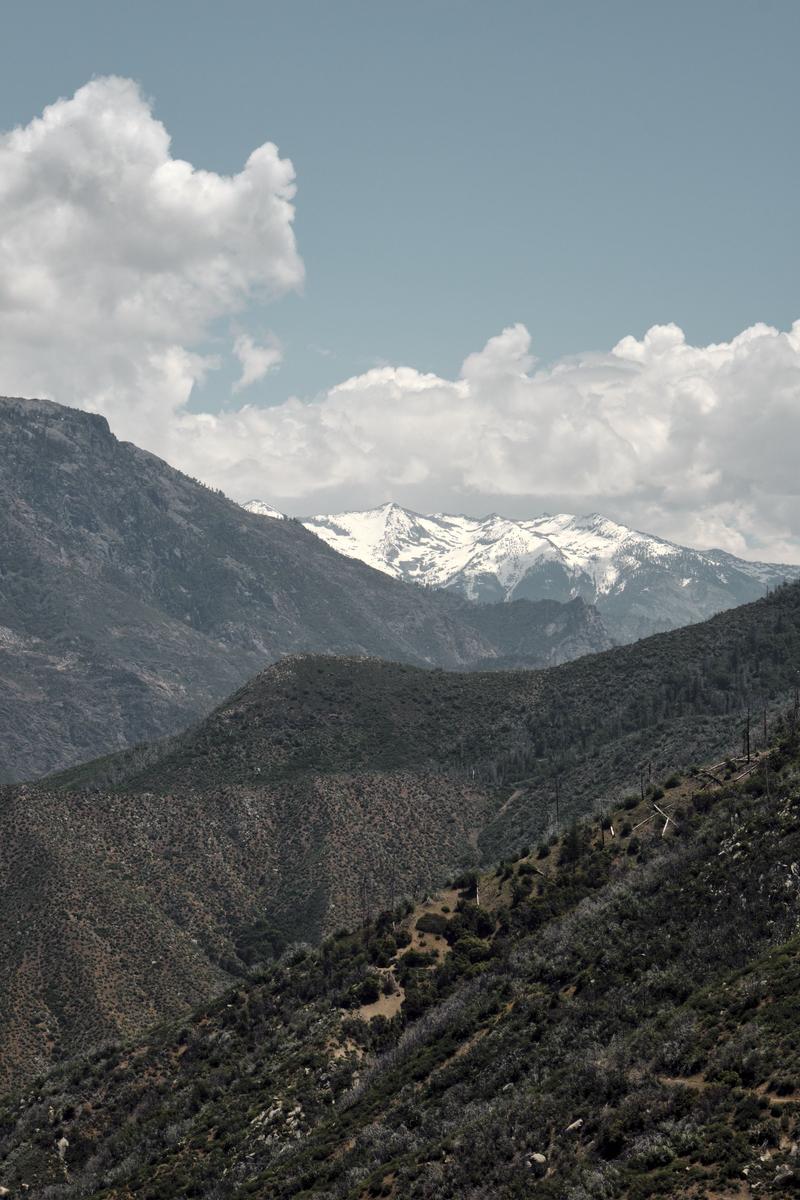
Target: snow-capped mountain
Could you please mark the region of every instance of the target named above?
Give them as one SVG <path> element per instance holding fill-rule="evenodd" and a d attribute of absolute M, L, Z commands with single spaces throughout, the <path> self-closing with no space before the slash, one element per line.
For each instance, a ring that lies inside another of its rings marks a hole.
<path fill-rule="evenodd" d="M 523 599 L 569 600 L 578 596 L 597 606 L 610 633 L 620 641 L 631 641 L 648 634 L 701 620 L 717 612 L 754 599 L 786 579 L 800 578 L 800 566 L 749 562 L 720 550 L 698 551 L 629 528 L 599 515 L 545 515 L 529 520 L 513 520 L 493 514 L 483 519 L 438 513 L 424 516 L 389 503 L 372 510 L 313 516 L 302 523 L 338 551 L 397 578 L 430 586 L 453 589 L 479 602 Z M 246 506 L 255 511 L 256 501 Z"/>

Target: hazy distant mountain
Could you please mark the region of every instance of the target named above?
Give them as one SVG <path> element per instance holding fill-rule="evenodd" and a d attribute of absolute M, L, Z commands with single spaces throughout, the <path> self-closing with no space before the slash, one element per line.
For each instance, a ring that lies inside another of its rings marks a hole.
<path fill-rule="evenodd" d="M 610 633 L 620 641 L 631 641 L 642 636 L 702 620 L 715 613 L 757 598 L 782 581 L 800 578 L 800 566 L 749 562 L 719 550 L 696 551 L 626 527 L 597 514 L 542 516 L 532 520 L 514 520 L 493 514 L 482 520 L 445 514 L 419 515 L 390 502 L 373 510 L 308 517 L 303 524 L 340 553 L 355 557 L 396 578 L 453 590 L 482 602 L 522 599 L 565 601 L 577 596 L 597 606 Z"/>
<path fill-rule="evenodd" d="M 138 448 L 113 437 L 104 418 L 43 401 L 0 398 L 0 781 L 29 777 L 181 728 L 272 660 L 299 651 L 373 655 L 425 665 L 460 668 L 498 656 L 528 665 L 540 665 L 609 646 L 609 638 L 592 608 L 525 605 L 494 629 L 460 597 L 437 594 L 397 581 L 337 553 L 295 521 L 260 518 Z"/>

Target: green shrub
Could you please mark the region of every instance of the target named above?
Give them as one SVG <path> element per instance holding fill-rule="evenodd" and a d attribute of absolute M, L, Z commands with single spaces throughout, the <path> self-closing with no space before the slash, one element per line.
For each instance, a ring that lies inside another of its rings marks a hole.
<path fill-rule="evenodd" d="M 453 955 L 466 958 L 471 963 L 483 961 L 491 956 L 491 947 L 489 943 L 471 934 L 467 934 L 461 937 L 453 946 Z"/>
<path fill-rule="evenodd" d="M 419 917 L 416 923 L 416 928 L 419 932 L 441 935 L 446 933 L 449 923 L 448 919 L 444 916 L 438 913 L 425 913 Z"/>

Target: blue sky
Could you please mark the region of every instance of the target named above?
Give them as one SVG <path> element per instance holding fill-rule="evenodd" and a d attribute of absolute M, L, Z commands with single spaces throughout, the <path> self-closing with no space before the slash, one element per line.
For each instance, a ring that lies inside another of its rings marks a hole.
<path fill-rule="evenodd" d="M 795 2 L 501 2 L 248 2 L 76 3 L 5 4 L 0 65 L 0 124 L 24 123 L 59 96 L 68 96 L 94 75 L 116 73 L 138 80 L 173 137 L 173 154 L 216 172 L 237 172 L 254 146 L 271 139 L 297 168 L 297 236 L 306 267 L 305 291 L 272 304 L 263 321 L 284 341 L 285 362 L 261 387 L 259 402 L 309 394 L 382 360 L 452 375 L 465 355 L 504 326 L 520 320 L 530 329 L 535 353 L 543 359 L 610 346 L 627 333 L 639 335 L 655 322 L 676 321 L 694 342 L 724 339 L 760 319 L 783 327 L 798 315 L 797 197 L 800 190 L 797 137 L 800 6 Z M 203 392 L 204 406 L 224 396 L 222 372 Z"/>
<path fill-rule="evenodd" d="M 390 498 L 417 509 L 534 516 L 543 511 L 595 511 L 695 546 L 719 546 L 744 556 L 800 561 L 800 342 L 797 115 L 800 110 L 800 5 L 794 0 L 636 0 L 328 2 L 88 2 L 21 4 L 4 4 L 0 73 L 0 391 L 41 395 L 105 413 L 114 430 L 241 500 L 256 496 L 298 514 L 377 505 Z"/>

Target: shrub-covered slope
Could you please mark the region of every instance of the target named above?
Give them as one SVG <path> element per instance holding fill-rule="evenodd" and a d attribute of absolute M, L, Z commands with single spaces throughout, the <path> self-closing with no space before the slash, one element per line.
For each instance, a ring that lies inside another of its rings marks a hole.
<path fill-rule="evenodd" d="M 118 1036 L 131 1036 L 159 1018 L 184 1012 L 298 938 L 317 940 L 342 922 L 353 923 L 401 896 L 440 884 L 446 866 L 475 861 L 474 836 L 485 820 L 486 793 L 435 773 L 395 771 L 324 776 L 309 774 L 279 786 L 227 786 L 180 794 L 87 792 L 66 794 L 20 787 L 0 805 L 0 1085 L 28 1077 L 52 1060 Z"/>
<path fill-rule="evenodd" d="M 541 848 L 527 848 L 486 875 L 464 877 L 437 901 L 383 916 L 351 934 L 338 933 L 316 950 L 296 949 L 256 980 L 244 981 L 188 1020 L 66 1064 L 0 1108 L 0 1181 L 33 1197 L 171 1200 L 177 1197 L 407 1197 L 414 1200 L 513 1198 L 639 1200 L 652 1196 L 737 1200 L 750 1195 L 793 1196 L 799 1184 L 800 1052 L 795 1029 L 800 970 L 800 754 L 794 710 L 781 722 L 771 755 L 666 780 Z"/>
<path fill-rule="evenodd" d="M 698 626 L 548 671 L 468 674 L 433 671 L 379 661 L 298 657 L 274 664 L 187 734 L 69 772 L 44 784 L 0 793 L 1 940 L 0 1063 L 8 1081 L 106 1037 L 129 1036 L 159 1016 L 180 1013 L 296 938 L 313 940 L 391 904 L 398 896 L 438 885 L 449 871 L 494 861 L 522 843 L 541 837 L 678 764 L 686 766 L 737 749 L 751 704 L 751 745 L 763 744 L 763 715 L 792 690 L 800 660 L 800 588 L 788 587 L 765 600 Z"/>
<path fill-rule="evenodd" d="M 545 672 L 450 673 L 370 660 L 300 657 L 274 664 L 184 736 L 72 771 L 45 784 L 0 792 L 1 953 L 0 1064 L 8 1080 L 109 1036 L 130 1035 L 160 1015 L 177 1014 L 296 938 L 314 939 L 392 903 L 397 896 L 437 885 L 448 871 L 491 861 L 629 789 L 672 765 L 704 761 L 739 744 L 749 697 L 753 747 L 762 739 L 763 710 L 791 691 L 800 661 L 800 589 L 790 586 L 764 601 L 697 626 Z"/>

